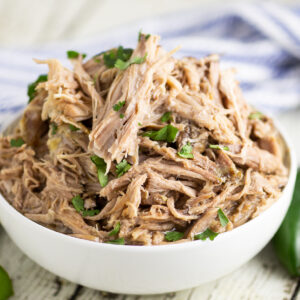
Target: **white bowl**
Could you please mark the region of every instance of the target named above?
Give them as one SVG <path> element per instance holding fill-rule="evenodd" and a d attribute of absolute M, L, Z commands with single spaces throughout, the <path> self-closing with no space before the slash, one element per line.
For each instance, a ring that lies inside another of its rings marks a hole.
<path fill-rule="evenodd" d="M 130 246 L 103 244 L 75 238 L 48 229 L 26 218 L 16 210 L 0 195 L 0 219 L 7 233 L 19 248 L 34 261 L 51 272 L 69 280 L 91 288 L 117 293 L 134 294 L 152 294 L 170 292 L 194 287 L 200 284 L 217 279 L 233 271 L 256 255 L 271 239 L 279 227 L 285 215 L 291 200 L 295 181 L 297 164 L 294 152 L 289 147 L 290 163 L 290 172 L 288 182 L 281 197 L 268 209 L 256 218 L 233 230 L 219 235 L 214 241 L 196 241 L 173 245 L 151 246 Z M 280 131 L 287 145 L 292 146 L 284 133 Z"/>

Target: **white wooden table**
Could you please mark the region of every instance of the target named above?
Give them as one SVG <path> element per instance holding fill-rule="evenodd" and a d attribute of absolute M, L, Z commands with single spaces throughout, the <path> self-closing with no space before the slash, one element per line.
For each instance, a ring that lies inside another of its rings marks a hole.
<path fill-rule="evenodd" d="M 280 265 L 277 260 L 270 245 L 248 263 L 231 274 L 219 280 L 192 289 L 170 294 L 153 296 L 133 296 L 115 295 L 97 291 L 82 287 L 57 277 L 43 269 L 28 258 L 15 246 L 0 225 L 0 264 L 6 269 L 13 279 L 15 295 L 12 299 L 17 300 L 27 299 L 32 300 L 93 299 L 116 299 L 121 300 L 146 299 L 207 300 L 222 300 L 226 299 L 237 300 L 245 299 L 254 300 L 272 300 L 295 299 L 300 300 L 300 282 L 290 277 Z M 47 42 L 69 39 L 77 39 L 98 34 L 103 30 L 142 18 L 161 13 L 190 8 L 200 4 L 205 0 L 153 0 L 149 1 L 145 0 L 47 0 L 0 0 L 0 46 L 38 45 Z M 296 147 L 298 158 L 300 158 L 300 109 L 279 116 L 280 120 L 287 129 Z M 220 0 L 209 1 L 217 4 Z M 281 2 L 297 2 L 291 0 Z"/>

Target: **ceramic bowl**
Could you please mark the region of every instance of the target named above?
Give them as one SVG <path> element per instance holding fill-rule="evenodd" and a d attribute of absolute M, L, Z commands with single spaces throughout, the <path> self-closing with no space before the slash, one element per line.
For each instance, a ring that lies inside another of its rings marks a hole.
<path fill-rule="evenodd" d="M 279 227 L 286 213 L 292 197 L 297 167 L 296 158 L 286 134 L 281 130 L 280 131 L 288 149 L 289 173 L 288 182 L 280 198 L 269 208 L 257 217 L 243 225 L 231 231 L 221 234 L 213 241 L 204 241 L 200 240 L 180 244 L 156 246 L 134 246 L 103 244 L 71 237 L 46 228 L 28 219 L 12 207 L 4 198 L 0 195 L 0 220 L 7 233 L 18 247 L 29 257 L 38 264 L 53 273 L 73 282 L 95 289 L 117 293 L 134 294 L 154 294 L 175 291 L 190 288 L 219 278 L 238 268 L 257 254 L 271 239 Z"/>

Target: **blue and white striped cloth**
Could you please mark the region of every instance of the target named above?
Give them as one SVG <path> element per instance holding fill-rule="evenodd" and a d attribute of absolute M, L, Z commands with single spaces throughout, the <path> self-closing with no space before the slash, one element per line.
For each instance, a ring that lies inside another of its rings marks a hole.
<path fill-rule="evenodd" d="M 48 45 L 42 48 L 34 49 L 0 49 L 0 128 L 9 122 L 27 103 L 26 89 L 28 83 L 34 81 L 39 74 L 47 72 L 46 66 L 37 65 L 32 61 L 32 57 L 39 58 L 57 57 L 67 64 L 65 51 L 69 49 L 77 50 L 91 55 L 115 46 L 122 45 L 132 47 L 136 44 L 138 31 L 142 28 L 144 33 L 153 33 L 161 35 L 163 46 L 170 50 L 179 44 L 183 48 L 175 55 L 200 57 L 212 53 L 219 53 L 222 57 L 222 68 L 234 66 L 238 71 L 237 77 L 240 82 L 246 98 L 251 103 L 264 110 L 275 112 L 296 108 L 300 103 L 300 8 L 289 8 L 268 2 L 260 4 L 235 4 L 226 6 L 205 8 L 158 17 L 125 26 L 120 29 L 107 32 L 97 37 L 80 41 Z"/>

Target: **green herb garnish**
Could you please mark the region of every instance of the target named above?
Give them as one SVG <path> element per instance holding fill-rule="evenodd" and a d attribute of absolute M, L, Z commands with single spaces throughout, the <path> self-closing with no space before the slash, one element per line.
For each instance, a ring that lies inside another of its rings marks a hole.
<path fill-rule="evenodd" d="M 96 155 L 92 155 L 91 158 L 92 162 L 96 165 L 97 169 L 99 184 L 100 182 L 101 187 L 105 187 L 107 185 L 108 181 L 108 175 L 104 173 L 106 173 L 106 168 L 107 166 L 104 160 Z"/>
<path fill-rule="evenodd" d="M 113 49 L 108 51 L 104 53 L 103 57 L 104 63 L 108 68 L 112 68 L 115 67 L 115 63 L 119 60 L 125 62 L 129 60 L 133 52 L 133 49 L 129 48 L 125 48 L 125 49 L 121 46 L 119 46 L 118 49 Z"/>
<path fill-rule="evenodd" d="M 167 232 L 165 235 L 165 239 L 168 241 L 176 241 L 182 239 L 184 235 L 184 233 L 176 231 L 169 231 L 171 232 Z"/>
<path fill-rule="evenodd" d="M 84 200 L 80 197 L 82 196 L 78 195 L 72 198 L 72 203 L 77 212 L 79 212 L 79 213 L 83 211 L 84 211 Z"/>
<path fill-rule="evenodd" d="M 52 128 L 51 133 L 53 135 L 55 135 L 57 132 L 58 127 L 56 123 L 51 123 L 51 130 Z"/>
<path fill-rule="evenodd" d="M 93 216 L 99 213 L 99 210 L 97 209 L 85 210 L 84 205 L 84 200 L 80 197 L 82 196 L 78 195 L 72 198 L 72 203 L 77 212 L 81 213 L 83 217 L 89 216 Z"/>
<path fill-rule="evenodd" d="M 227 146 L 218 145 L 214 145 L 210 144 L 209 147 L 209 148 L 214 149 L 222 150 L 229 151 L 229 147 Z"/>
<path fill-rule="evenodd" d="M 229 223 L 229 220 L 221 208 L 219 208 L 218 211 L 218 215 L 220 222 L 223 228 L 224 227 Z"/>
<path fill-rule="evenodd" d="M 140 41 L 142 36 L 142 32 L 140 29 L 138 36 L 138 41 Z M 151 35 L 152 34 L 148 34 L 146 35 L 145 36 L 146 41 Z"/>
<path fill-rule="evenodd" d="M 208 228 L 209 229 L 207 229 L 203 232 L 200 234 L 195 235 L 194 238 L 194 239 L 199 240 L 199 239 L 204 240 L 206 240 L 208 237 L 211 241 L 212 240 L 216 239 L 214 238 L 219 234 L 215 232 Z"/>
<path fill-rule="evenodd" d="M 73 132 L 74 132 L 79 130 L 80 129 L 71 124 L 69 124 L 69 129 Z"/>
<path fill-rule="evenodd" d="M 24 143 L 25 145 L 25 141 L 21 138 L 18 138 L 16 139 L 11 139 L 10 143 L 11 147 L 21 147 Z"/>
<path fill-rule="evenodd" d="M 157 131 L 147 131 L 142 134 L 142 136 L 146 136 L 155 141 L 159 141 L 174 142 L 177 134 L 178 130 L 177 128 L 171 125 L 168 125 L 164 127 Z"/>
<path fill-rule="evenodd" d="M 121 113 L 120 116 L 121 120 L 122 119 L 124 118 L 124 114 Z"/>
<path fill-rule="evenodd" d="M 125 99 L 124 101 L 120 101 L 116 104 L 113 106 L 113 110 L 117 112 L 125 105 Z"/>
<path fill-rule="evenodd" d="M 109 234 L 110 237 L 118 234 L 120 230 L 120 222 L 117 222 L 114 227 L 114 228 Z"/>
<path fill-rule="evenodd" d="M 28 85 L 27 94 L 29 98 L 28 103 L 30 103 L 36 95 L 36 91 L 35 89 L 38 84 L 38 83 L 47 81 L 48 80 L 48 76 L 47 74 L 43 74 L 39 76 L 36 81 Z"/>
<path fill-rule="evenodd" d="M 83 218 L 84 217 L 90 216 L 94 216 L 98 214 L 99 214 L 100 211 L 97 209 L 92 209 L 90 210 L 86 210 L 82 211 Z"/>
<path fill-rule="evenodd" d="M 165 112 L 161 118 L 160 120 L 163 122 L 167 122 L 171 120 L 172 120 L 172 113 L 170 112 Z"/>
<path fill-rule="evenodd" d="M 76 51 L 72 50 L 68 50 L 70 51 L 67 51 L 67 57 L 70 59 L 75 59 L 79 57 L 80 53 Z M 82 55 L 81 53 L 82 58 L 84 59 L 87 55 L 83 53 Z"/>
<path fill-rule="evenodd" d="M 189 142 L 187 144 L 183 146 L 179 152 L 177 152 L 178 155 L 183 158 L 194 158 L 194 156 L 192 152 L 193 149 Z"/>
<path fill-rule="evenodd" d="M 250 120 L 259 119 L 261 119 L 265 116 L 260 112 L 254 112 L 250 114 L 249 117 Z"/>
<path fill-rule="evenodd" d="M 0 266 L 0 298 L 1 300 L 5 300 L 12 296 L 14 294 L 12 282 L 8 274 L 2 266 Z"/>
<path fill-rule="evenodd" d="M 126 173 L 131 167 L 131 166 L 124 158 L 120 163 L 116 165 L 116 169 L 117 177 L 120 177 Z"/>
<path fill-rule="evenodd" d="M 124 238 L 119 238 L 119 239 L 107 241 L 106 243 L 120 245 L 124 245 L 125 243 L 125 242 Z"/>
<path fill-rule="evenodd" d="M 123 70 L 127 69 L 130 65 L 135 64 L 141 64 L 145 62 L 147 56 L 147 52 L 144 56 L 145 57 L 135 57 L 131 58 L 127 61 L 124 61 L 120 59 L 117 60 L 114 66 L 119 69 L 122 70 Z"/>
<path fill-rule="evenodd" d="M 138 125 L 141 126 L 142 126 L 142 123 L 138 122 Z"/>

